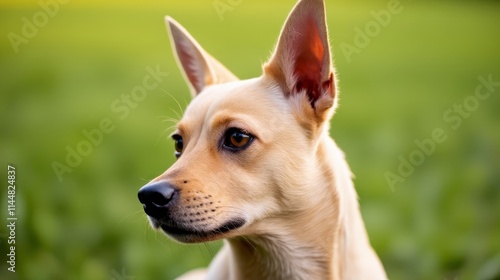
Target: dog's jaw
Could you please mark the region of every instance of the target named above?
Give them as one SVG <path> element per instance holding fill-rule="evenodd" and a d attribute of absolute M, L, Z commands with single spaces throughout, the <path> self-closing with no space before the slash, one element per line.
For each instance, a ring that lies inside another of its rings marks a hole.
<path fill-rule="evenodd" d="M 228 220 L 219 225 L 210 227 L 206 225 L 195 227 L 191 225 L 180 224 L 171 219 L 166 220 L 149 217 L 151 225 L 154 229 L 161 229 L 165 234 L 182 243 L 196 243 L 213 241 L 236 235 L 234 231 L 245 226 L 246 222 L 243 218 L 236 218 Z"/>
<path fill-rule="evenodd" d="M 192 229 L 176 226 L 170 226 L 163 224 L 159 226 L 166 234 L 170 236 L 174 239 L 180 242 L 185 243 L 193 243 L 206 242 L 220 239 L 226 234 L 241 227 L 245 225 L 245 220 L 241 219 L 234 219 L 226 222 L 214 229 Z"/>

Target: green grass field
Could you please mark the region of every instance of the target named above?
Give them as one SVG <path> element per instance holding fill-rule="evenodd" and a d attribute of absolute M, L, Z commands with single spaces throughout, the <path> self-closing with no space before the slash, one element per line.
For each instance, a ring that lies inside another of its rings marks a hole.
<path fill-rule="evenodd" d="M 276 41 L 282 24 L 296 1 L 243 1 L 219 17 L 212 0 L 182 1 L 91 1 L 66 3 L 35 32 L 23 34 L 23 16 L 29 21 L 43 10 L 36 1 L 4 0 L 0 5 L 0 151 L 2 187 L 0 191 L 0 279 L 117 279 L 171 279 L 190 269 L 208 264 L 221 244 L 178 245 L 150 229 L 135 193 L 142 185 L 168 168 L 174 160 L 169 118 L 177 118 L 190 99 L 189 92 L 174 61 L 163 20 L 164 15 L 171 15 L 188 29 L 205 48 L 242 79 L 258 76 Z M 332 135 L 345 152 L 354 174 L 362 211 L 373 246 L 379 254 L 391 279 L 467 279 L 500 280 L 500 86 L 492 87 L 493 92 L 482 100 L 474 99 L 480 76 L 500 83 L 500 3 L 496 1 L 400 1 L 402 10 L 372 34 L 365 46 L 358 45 L 358 52 L 348 56 L 342 46 L 356 46 L 357 27 L 363 30 L 375 21 L 373 14 L 386 9 L 390 1 L 327 1 L 328 22 L 341 91 L 340 106 L 332 122 Z M 432 137 L 434 129 L 441 130 L 446 136 L 412 173 L 391 187 L 385 179 L 386 172 L 397 174 L 402 157 L 406 160 L 419 149 L 416 143 Z M 7 164 L 16 166 L 16 273 L 8 272 L 7 171 Z M 168 73 L 157 87 L 131 106 L 126 116 L 111 109 L 113 104 L 142 84 L 148 66 Z M 85 132 L 97 130 L 104 119 L 114 128 L 96 144 L 84 147 Z M 58 177 L 53 168 L 54 161 L 66 165 L 68 150 L 85 150 L 80 160 L 70 157 L 75 166 Z M 17 54 L 10 40 L 11 32 L 24 37 Z M 465 102 L 463 115 L 454 110 Z"/>

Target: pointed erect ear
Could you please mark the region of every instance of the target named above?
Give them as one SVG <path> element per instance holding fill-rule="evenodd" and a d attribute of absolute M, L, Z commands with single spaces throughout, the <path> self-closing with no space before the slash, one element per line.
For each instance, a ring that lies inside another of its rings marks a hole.
<path fill-rule="evenodd" d="M 269 62 L 264 65 L 264 73 L 273 77 L 280 85 L 282 89 L 287 96 L 293 96 L 305 92 L 312 108 L 316 108 L 319 105 L 324 109 L 334 106 L 335 86 L 334 73 L 331 62 L 327 28 L 326 24 L 325 7 L 323 0 L 300 0 L 290 14 L 282 30 L 276 49 Z M 318 104 L 317 101 L 323 97 L 328 97 L 330 104 Z"/>
<path fill-rule="evenodd" d="M 238 80 L 238 78 L 228 70 L 224 66 L 205 51 L 200 46 L 182 26 L 170 17 L 166 16 L 165 20 L 169 30 L 170 38 L 173 44 L 174 53 L 180 66 L 183 70 L 184 75 L 190 87 L 193 97 L 200 93 L 205 87 L 214 84 L 218 84 Z"/>

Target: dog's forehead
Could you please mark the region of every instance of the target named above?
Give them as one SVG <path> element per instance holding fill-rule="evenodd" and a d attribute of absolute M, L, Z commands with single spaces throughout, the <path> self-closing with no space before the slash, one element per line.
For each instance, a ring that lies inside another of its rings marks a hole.
<path fill-rule="evenodd" d="M 252 79 L 210 86 L 206 88 L 196 97 L 191 102 L 187 108 L 180 123 L 187 126 L 191 123 L 205 123 L 216 114 L 221 112 L 239 114 L 249 114 L 259 116 L 263 118 L 269 117 L 275 111 L 283 110 L 280 107 L 284 106 L 283 96 L 278 87 L 273 87 L 262 81 L 261 78 Z"/>

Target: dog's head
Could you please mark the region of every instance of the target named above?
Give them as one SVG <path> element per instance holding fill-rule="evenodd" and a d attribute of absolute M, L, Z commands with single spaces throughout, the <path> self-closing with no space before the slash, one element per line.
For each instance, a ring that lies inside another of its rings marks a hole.
<path fill-rule="evenodd" d="M 266 223 L 273 223 L 274 218 L 292 215 L 308 205 L 314 204 L 319 192 L 310 188 L 324 171 L 317 165 L 317 155 L 321 138 L 327 133 L 329 120 L 333 113 L 336 103 L 336 91 L 334 73 L 331 62 L 323 0 L 302 0 L 295 6 L 283 28 L 274 54 L 264 66 L 263 75 L 254 79 L 240 80 L 199 46 L 197 42 L 180 25 L 170 18 L 166 19 L 177 58 L 194 97 L 173 134 L 177 160 L 170 168 L 139 191 L 139 198 L 154 227 L 163 229 L 168 235 L 181 242 L 198 242 L 258 233 Z"/>

